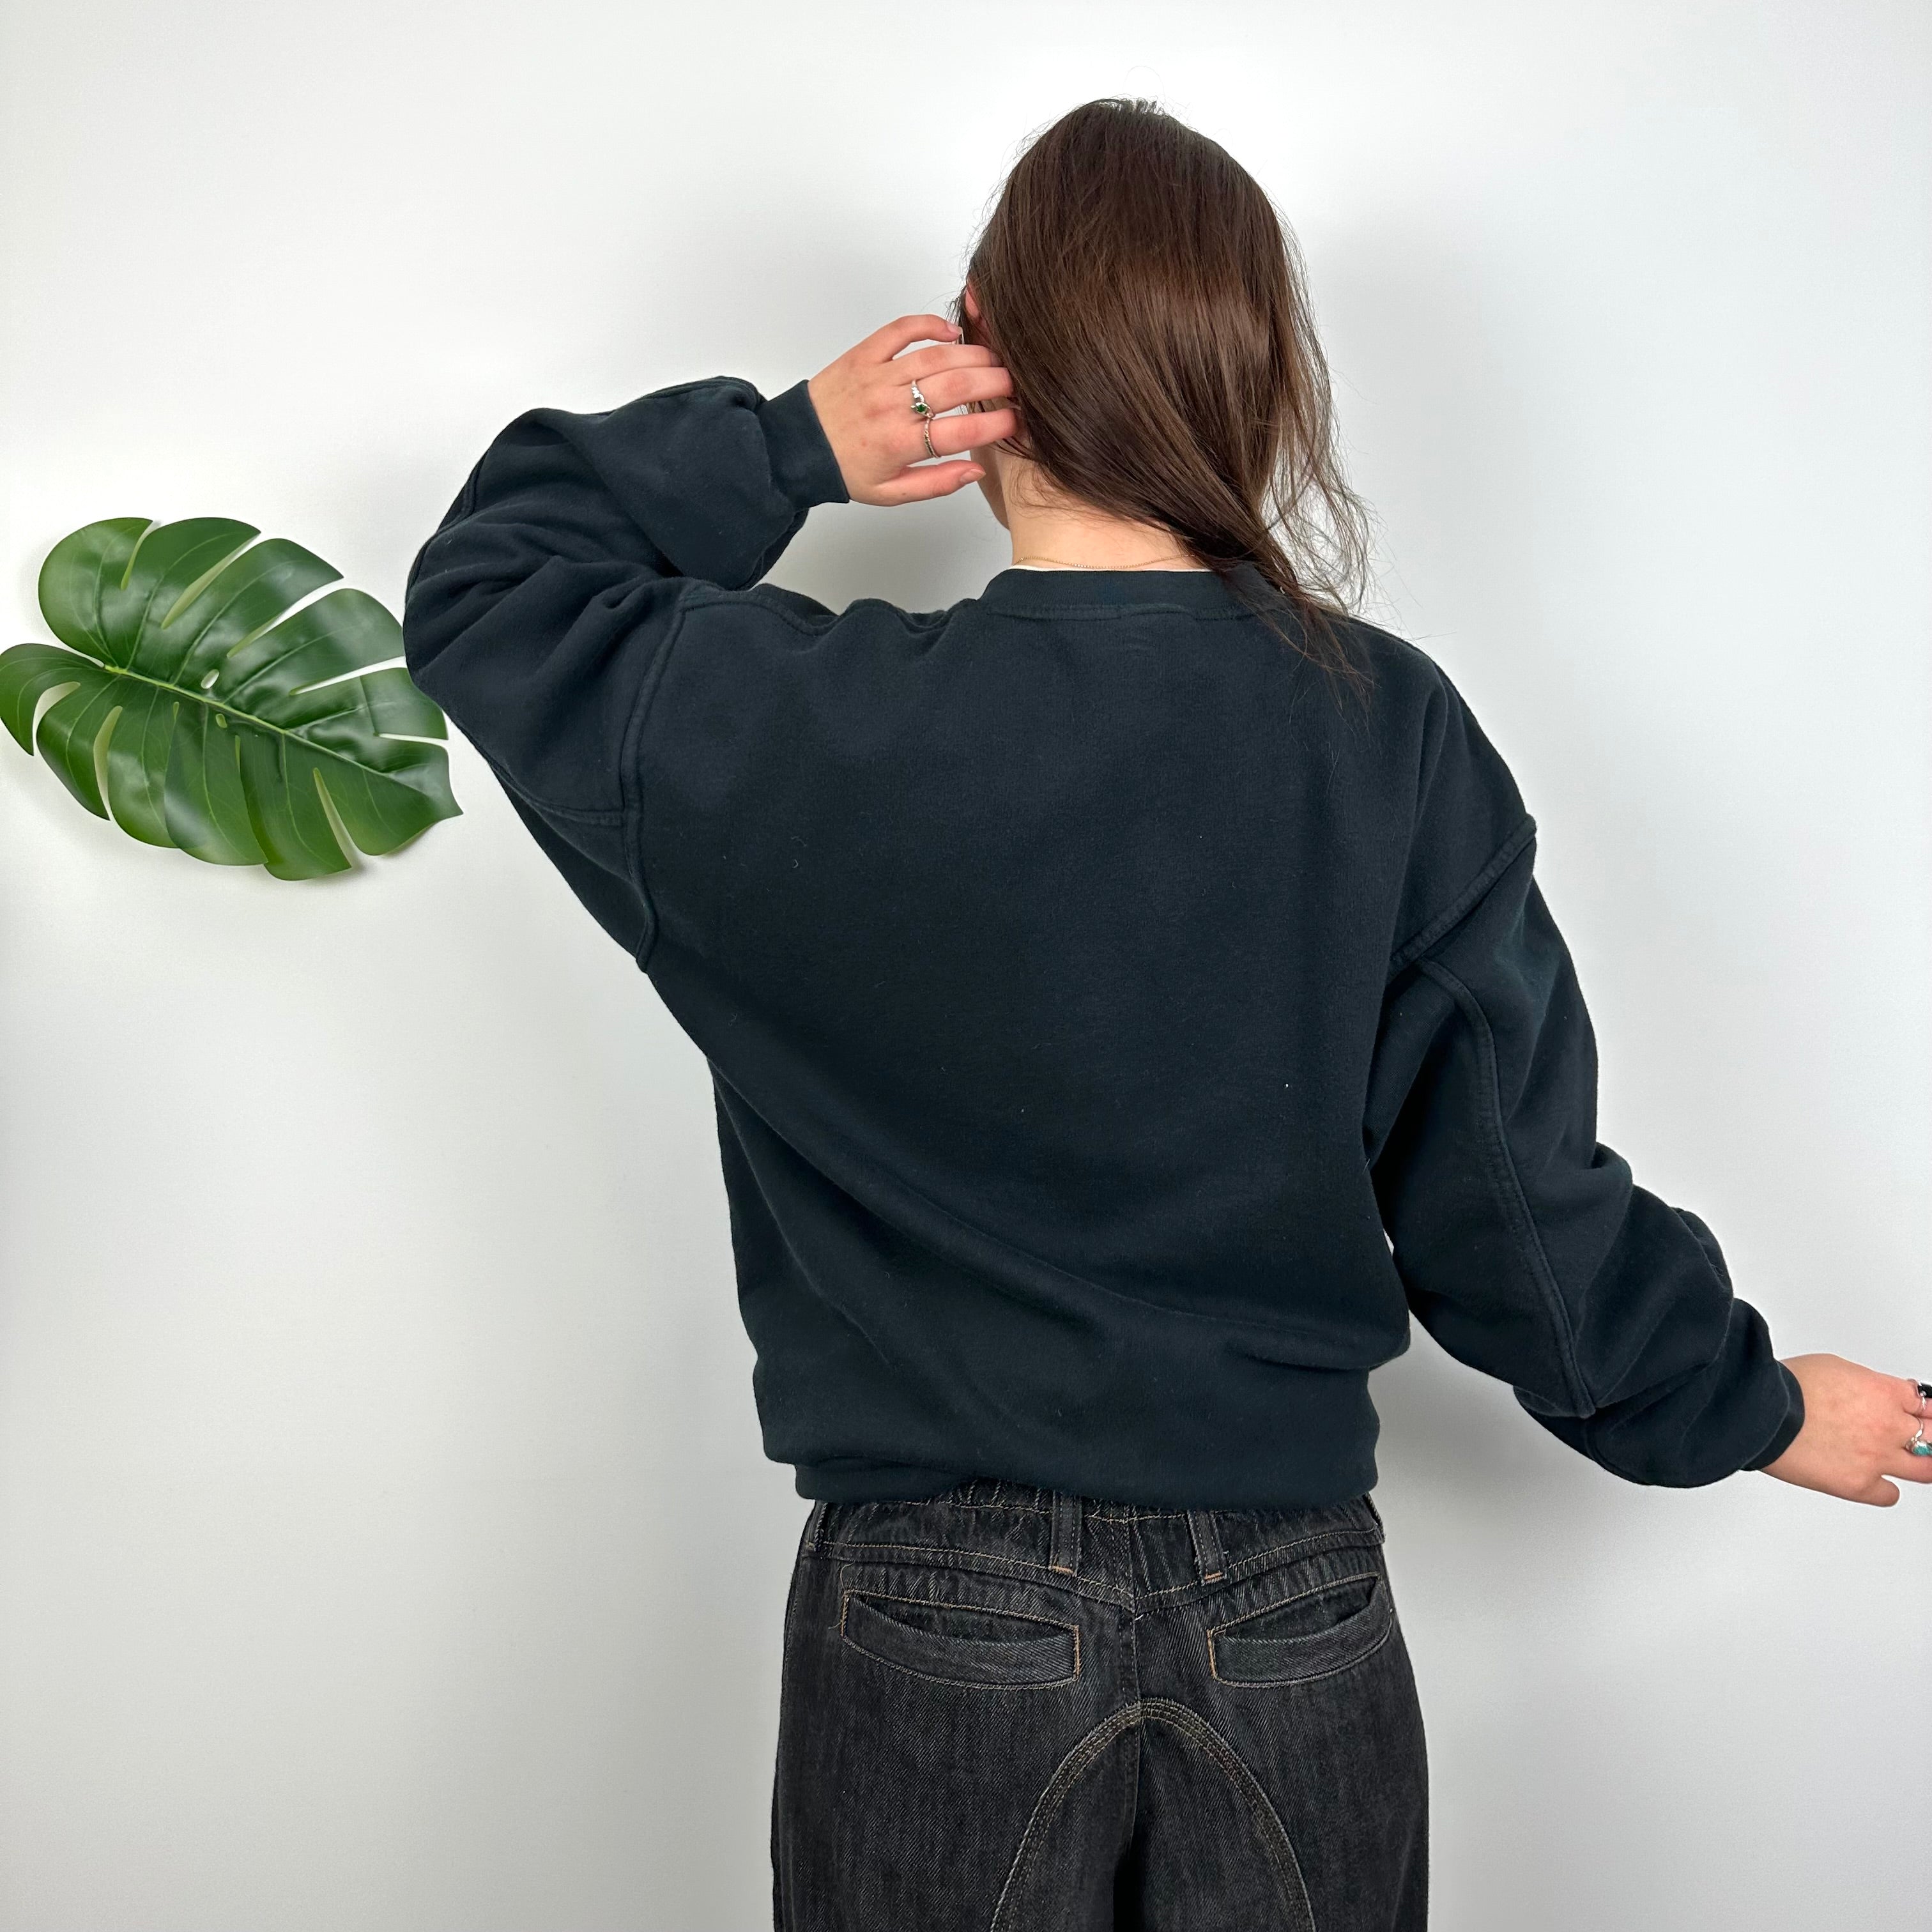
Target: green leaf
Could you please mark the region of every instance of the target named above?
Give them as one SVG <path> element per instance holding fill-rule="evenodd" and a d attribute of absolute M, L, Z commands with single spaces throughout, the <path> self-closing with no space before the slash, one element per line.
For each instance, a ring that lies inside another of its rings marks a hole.
<path fill-rule="evenodd" d="M 400 626 L 385 606 L 361 591 L 338 587 L 297 610 L 292 608 L 340 574 L 302 547 L 228 519 L 196 518 L 159 526 L 125 518 L 90 524 L 56 545 L 39 574 L 40 608 L 60 646 L 27 643 L 0 652 L 0 720 L 24 751 L 35 746 L 81 804 L 146 843 L 178 848 L 211 863 L 262 866 L 279 878 L 304 878 L 346 870 L 350 863 L 330 814 L 363 853 L 387 854 L 459 810 L 449 789 L 446 750 L 417 740 L 446 736 L 444 718 L 403 670 Z"/>

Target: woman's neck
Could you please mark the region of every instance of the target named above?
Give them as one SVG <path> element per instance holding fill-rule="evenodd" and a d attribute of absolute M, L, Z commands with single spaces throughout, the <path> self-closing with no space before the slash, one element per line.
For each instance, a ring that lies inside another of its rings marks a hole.
<path fill-rule="evenodd" d="M 1186 551 L 1169 530 L 1108 514 L 1070 500 L 1046 484 L 1034 466 L 1002 453 L 1000 483 L 1014 563 L 1099 570 L 1198 570 L 1205 568 Z"/>

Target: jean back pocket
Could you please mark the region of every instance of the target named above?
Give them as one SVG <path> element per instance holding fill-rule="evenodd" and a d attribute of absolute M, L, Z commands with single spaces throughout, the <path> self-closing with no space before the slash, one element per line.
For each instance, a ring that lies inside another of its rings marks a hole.
<path fill-rule="evenodd" d="M 1210 1668 L 1215 1678 L 1226 1683 L 1252 1685 L 1293 1684 L 1324 1676 L 1352 1667 L 1380 1648 L 1394 1627 L 1393 1602 L 1385 1577 L 1378 1570 L 1325 1580 L 1208 1631 Z"/>
<path fill-rule="evenodd" d="M 1078 1676 L 1081 1664 L 1077 1626 L 982 1605 L 937 1601 L 849 1588 L 842 1596 L 839 1630 L 844 1643 L 878 1661 L 939 1682 L 988 1688 L 1037 1688 L 1070 1681 Z"/>

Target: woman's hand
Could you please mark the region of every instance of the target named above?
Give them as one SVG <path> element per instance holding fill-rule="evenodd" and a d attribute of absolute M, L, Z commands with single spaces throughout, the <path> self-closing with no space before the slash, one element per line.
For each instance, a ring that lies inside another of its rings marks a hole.
<path fill-rule="evenodd" d="M 928 420 L 933 453 L 949 458 L 1002 440 L 1017 430 L 1017 416 L 1010 407 L 938 419 L 944 412 L 1010 395 L 1011 380 L 988 349 L 960 344 L 955 326 L 938 315 L 914 315 L 900 318 L 874 332 L 811 379 L 807 389 L 852 500 L 889 506 L 942 496 L 982 478 L 986 470 L 974 460 L 930 464 L 920 418 L 911 408 L 910 386 L 916 381 L 934 416 Z M 916 342 L 937 340 L 944 345 L 899 352 Z"/>
<path fill-rule="evenodd" d="M 1932 1483 L 1932 1457 L 1913 1455 L 1905 1448 L 1922 1418 L 1926 1423 L 1926 1439 L 1932 1441 L 1932 1412 L 1921 1418 L 1916 1382 L 1885 1375 L 1830 1354 L 1815 1354 L 1786 1358 L 1784 1364 L 1798 1378 L 1804 1394 L 1806 1420 L 1790 1447 L 1764 1471 L 1782 1480 L 1849 1500 L 1882 1506 L 1895 1504 L 1900 1492 L 1888 1478 Z"/>

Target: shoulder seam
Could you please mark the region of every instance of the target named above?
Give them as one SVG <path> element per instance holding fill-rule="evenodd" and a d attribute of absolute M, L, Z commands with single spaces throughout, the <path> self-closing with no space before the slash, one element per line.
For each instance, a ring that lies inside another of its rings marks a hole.
<path fill-rule="evenodd" d="M 909 629 L 933 629 L 950 621 L 962 606 L 974 600 L 967 598 L 937 612 L 914 612 L 877 598 L 859 598 L 839 611 L 827 611 L 822 619 L 808 620 L 758 595 L 764 590 L 783 589 L 762 580 L 736 590 L 706 584 L 707 595 L 692 597 L 686 609 L 754 608 L 771 615 L 802 636 L 820 638 L 860 608 L 872 608 L 887 612 Z"/>
<path fill-rule="evenodd" d="M 1440 938 L 1468 913 L 1536 835 L 1537 826 L 1534 818 L 1528 814 L 1480 870 L 1451 903 L 1390 956 L 1388 976 L 1391 979 Z"/>
<path fill-rule="evenodd" d="M 649 706 L 682 634 L 691 600 L 679 599 L 668 632 L 641 685 L 620 744 L 619 755 L 620 796 L 624 802 L 627 833 L 626 844 L 634 881 L 645 914 L 644 932 L 632 956 L 638 970 L 645 971 L 659 932 L 659 923 L 644 863 L 642 846 L 642 801 L 635 782 L 638 746 Z"/>
<path fill-rule="evenodd" d="M 1486 1127 L 1486 1165 L 1498 1202 L 1542 1298 L 1556 1339 L 1559 1360 L 1580 1418 L 1588 1420 L 1598 1406 L 1576 1358 L 1575 1331 L 1533 1217 L 1506 1137 L 1493 1034 L 1479 1000 L 1459 977 L 1436 962 L 1424 960 L 1420 970 L 1450 995 L 1472 1027 L 1480 1064 Z"/>
<path fill-rule="evenodd" d="M 1001 604 L 996 614 L 1028 622 L 1049 623 L 1070 618 L 1080 620 L 1133 619 L 1153 614 L 1204 622 L 1242 621 L 1252 614 L 1243 610 L 1199 610 L 1181 604 L 1151 603 L 1130 605 L 1114 605 L 1096 603 L 1052 606 Z"/>

